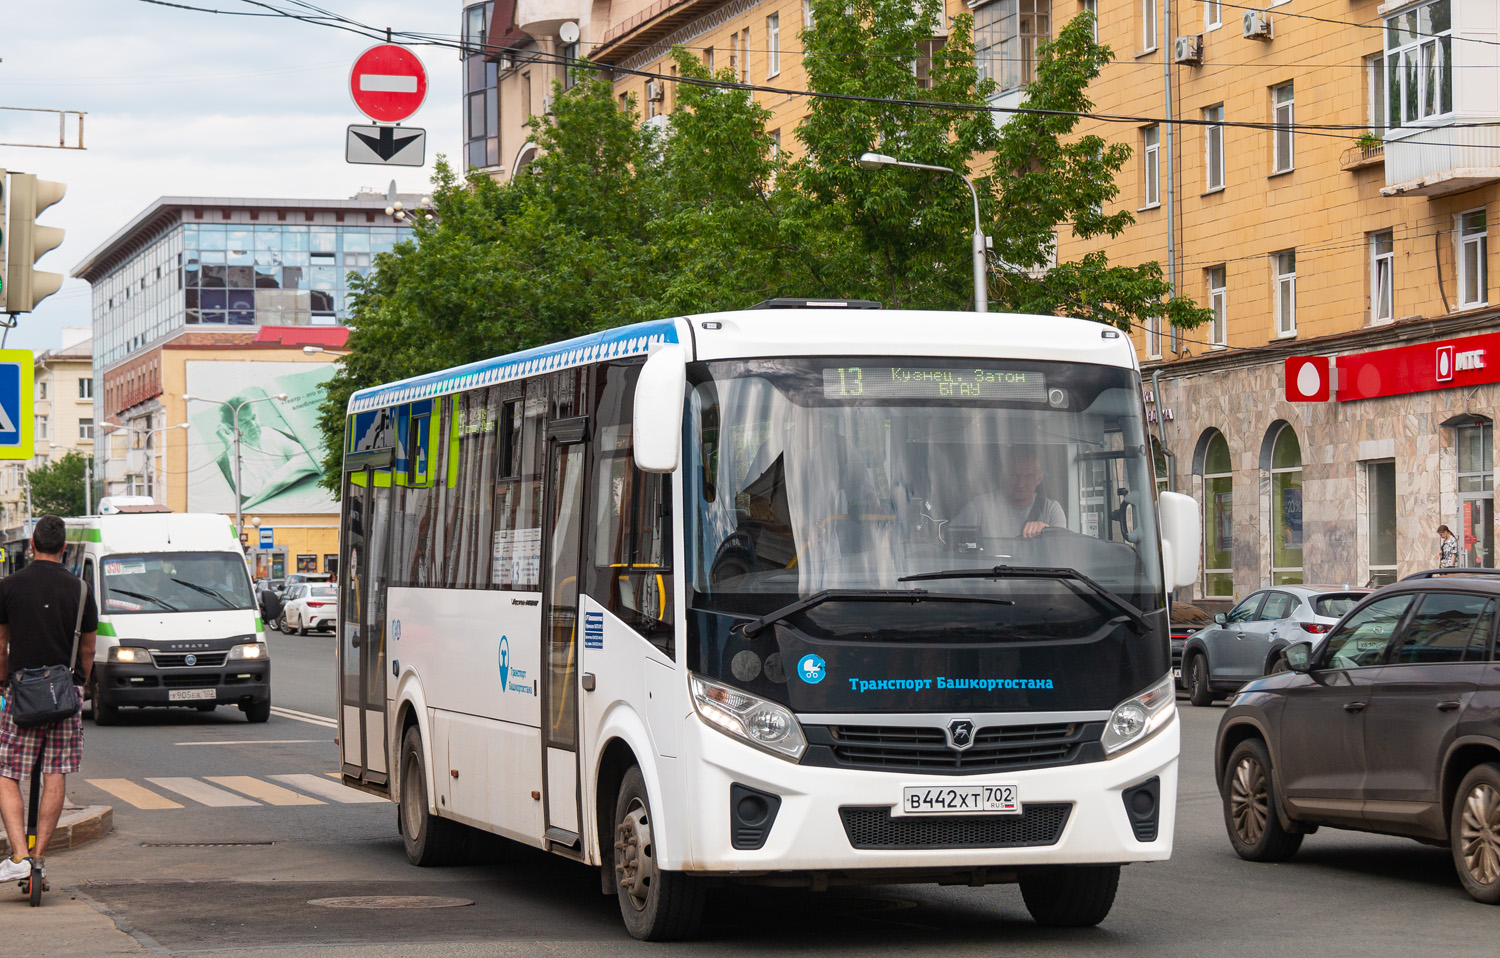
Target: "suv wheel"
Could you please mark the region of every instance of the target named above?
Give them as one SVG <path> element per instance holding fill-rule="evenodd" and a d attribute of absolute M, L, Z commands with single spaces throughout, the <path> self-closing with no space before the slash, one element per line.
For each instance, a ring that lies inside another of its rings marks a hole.
<path fill-rule="evenodd" d="M 1187 675 L 1187 688 L 1191 704 L 1198 707 L 1209 706 L 1213 700 L 1213 694 L 1210 685 L 1208 664 L 1206 656 L 1200 652 L 1192 655 L 1186 671 Z"/>
<path fill-rule="evenodd" d="M 1452 854 L 1459 877 L 1466 891 L 1477 901 L 1488 904 L 1500 904 L 1500 763 L 1486 763 L 1472 769 L 1459 785 L 1451 815 L 1450 832 Z"/>
<path fill-rule="evenodd" d="M 1276 810 L 1274 778 L 1267 748 L 1260 739 L 1248 739 L 1239 744 L 1230 755 L 1222 787 L 1224 821 L 1232 846 L 1243 859 L 1259 862 L 1280 861 L 1292 857 L 1300 846 L 1303 836 L 1287 831 L 1282 825 Z"/>

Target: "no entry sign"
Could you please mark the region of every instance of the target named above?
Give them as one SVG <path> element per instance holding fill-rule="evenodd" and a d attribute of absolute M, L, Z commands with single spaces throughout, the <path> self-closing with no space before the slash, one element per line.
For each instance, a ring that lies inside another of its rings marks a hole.
<path fill-rule="evenodd" d="M 416 55 L 402 47 L 390 43 L 369 48 L 356 59 L 350 75 L 350 91 L 356 106 L 371 119 L 381 122 L 398 122 L 412 115 L 422 105 L 428 85 L 425 70 Z"/>

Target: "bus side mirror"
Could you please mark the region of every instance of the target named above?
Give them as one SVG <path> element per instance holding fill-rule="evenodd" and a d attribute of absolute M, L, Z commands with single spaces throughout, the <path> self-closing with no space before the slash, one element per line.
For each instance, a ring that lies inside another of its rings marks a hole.
<path fill-rule="evenodd" d="M 1191 584 L 1196 580 L 1200 560 L 1202 524 L 1197 503 L 1192 497 L 1172 492 L 1161 492 L 1157 498 L 1162 537 L 1162 556 L 1164 568 L 1165 588 L 1169 591 Z"/>
<path fill-rule="evenodd" d="M 667 344 L 653 351 L 642 368 L 636 384 L 632 422 L 634 458 L 637 468 L 648 473 L 671 473 L 677 468 L 682 444 L 682 422 L 686 385 L 686 352 L 681 345 Z"/>

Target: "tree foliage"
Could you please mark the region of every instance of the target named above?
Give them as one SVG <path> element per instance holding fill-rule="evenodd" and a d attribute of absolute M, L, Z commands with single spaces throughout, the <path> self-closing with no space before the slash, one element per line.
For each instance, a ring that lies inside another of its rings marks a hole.
<path fill-rule="evenodd" d="M 84 515 L 86 510 L 85 499 L 86 459 L 82 454 L 75 450 L 67 453 L 59 459 L 28 470 L 28 481 L 30 488 L 31 511 L 33 516 L 54 515 L 69 517 Z"/>
<path fill-rule="evenodd" d="M 942 0 L 812 0 L 814 24 L 802 34 L 809 89 L 834 96 L 813 98 L 784 155 L 766 126 L 773 114 L 727 69 L 712 77 L 694 55 L 673 51 L 681 81 L 666 128 L 641 122 L 631 103 L 621 110 L 611 84 L 597 77 L 554 92 L 554 115 L 530 119 L 540 156 L 504 185 L 478 174 L 463 181 L 441 160 L 433 182 L 435 221 L 415 221 L 413 239 L 377 258 L 371 277 L 355 282 L 349 351 L 330 383 L 321 421 L 327 442 L 324 482 L 337 494 L 347 399 L 355 390 L 623 324 L 684 313 L 741 308 L 776 295 L 874 299 L 894 308 L 968 309 L 972 301 L 971 240 L 975 201 L 955 175 L 906 169 L 861 170 L 854 161 L 870 150 L 972 176 L 983 230 L 994 239 L 989 292 L 992 309 L 1084 316 L 1127 329 L 1151 316 L 1188 328 L 1207 320 L 1209 312 L 1171 294 L 1159 265 L 1113 266 L 1102 251 L 1054 265 L 1057 231 L 1068 228 L 1077 238 L 1116 237 L 1134 221 L 1128 210 L 1108 211 L 1129 146 L 1075 133 L 1080 114 L 1092 109 L 1086 90 L 1113 54 L 1093 39 L 1089 14 L 1082 14 L 1040 48 L 1026 106 L 1048 112 L 1014 114 L 999 125 L 987 105 L 996 88 L 975 63 L 971 15 L 955 17 L 941 45 Z"/>

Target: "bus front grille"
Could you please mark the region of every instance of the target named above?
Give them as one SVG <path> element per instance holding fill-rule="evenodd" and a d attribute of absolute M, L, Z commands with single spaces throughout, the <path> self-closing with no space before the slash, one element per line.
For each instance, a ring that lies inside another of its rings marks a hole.
<path fill-rule="evenodd" d="M 976 731 L 972 746 L 960 751 L 949 747 L 944 729 L 934 727 L 872 726 L 808 726 L 810 764 L 823 764 L 862 769 L 959 774 L 1031 769 L 1102 759 L 1102 751 L 1098 746 L 1104 723 L 1060 723 L 984 727 Z"/>
<path fill-rule="evenodd" d="M 209 667 L 219 667 L 225 664 L 228 653 L 223 651 L 200 653 L 194 655 L 194 662 L 190 663 L 186 661 L 189 653 L 165 653 L 152 651 L 151 655 L 153 662 L 158 668 Z"/>
<path fill-rule="evenodd" d="M 1049 846 L 1058 842 L 1072 809 L 1072 803 L 1038 803 L 1023 806 L 1022 815 L 943 815 L 895 817 L 888 806 L 871 807 L 843 806 L 839 811 L 850 845 L 857 849 L 945 849 Z"/>

